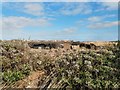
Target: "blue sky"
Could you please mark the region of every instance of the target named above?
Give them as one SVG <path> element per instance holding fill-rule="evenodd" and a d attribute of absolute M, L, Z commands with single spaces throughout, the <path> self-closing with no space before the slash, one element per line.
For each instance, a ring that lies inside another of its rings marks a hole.
<path fill-rule="evenodd" d="M 109 2 L 75 2 L 77 3 L 69 2 L 3 2 L 2 5 L 2 39 L 28 39 L 30 36 L 30 39 L 35 40 L 67 40 L 86 41 L 106 41 L 117 40 L 118 38 L 118 8 L 117 3 Z"/>

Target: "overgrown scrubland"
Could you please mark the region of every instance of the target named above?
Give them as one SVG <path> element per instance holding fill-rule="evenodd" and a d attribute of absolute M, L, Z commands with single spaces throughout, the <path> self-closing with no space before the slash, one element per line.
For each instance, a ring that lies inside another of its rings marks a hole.
<path fill-rule="evenodd" d="M 34 72 L 40 71 L 45 73 L 38 78 L 37 77 L 37 82 L 35 86 L 36 88 L 45 89 L 53 88 L 64 89 L 70 88 L 71 89 L 86 89 L 107 88 L 119 88 L 120 86 L 120 51 L 118 46 L 117 45 L 105 46 L 97 50 L 83 48 L 81 49 L 75 49 L 69 50 L 59 49 L 43 50 L 39 50 L 41 49 L 34 50 L 28 47 L 27 42 L 28 41 L 23 41 L 17 40 L 19 41 L 1 41 L 0 43 L 1 49 L 0 47 L 1 53 L 0 60 L 1 69 L 2 73 L 1 71 L 2 82 L 1 83 L 3 88 L 27 88 L 32 88 L 31 84 L 31 81 L 26 82 L 22 85 L 21 86 L 22 82 Z M 35 81 L 33 80 L 32 80 L 33 83 Z"/>

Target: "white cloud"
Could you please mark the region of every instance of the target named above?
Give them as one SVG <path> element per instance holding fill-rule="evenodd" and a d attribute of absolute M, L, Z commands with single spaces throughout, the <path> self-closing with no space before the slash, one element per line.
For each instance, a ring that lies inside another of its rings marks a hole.
<path fill-rule="evenodd" d="M 44 15 L 44 8 L 42 4 L 32 3 L 27 3 L 29 4 L 25 4 L 24 7 L 24 12 L 32 15 L 39 16 Z"/>
<path fill-rule="evenodd" d="M 87 23 L 87 26 L 96 24 L 97 23 L 103 23 L 101 22 L 105 23 L 104 22 L 109 20 L 107 19 L 116 19 L 117 21 L 118 17 L 116 14 L 107 14 L 103 16 L 91 16 L 87 18 L 83 18 L 77 21 L 76 22 L 77 25 L 83 27 L 85 27 Z"/>
<path fill-rule="evenodd" d="M 97 2 L 97 3 L 99 7 L 99 8 L 93 11 L 97 12 L 110 11 L 113 10 L 111 11 L 115 10 L 118 10 L 118 1 L 116 0 L 112 1 L 112 0 L 108 2 L 103 1 L 101 2 Z"/>
<path fill-rule="evenodd" d="M 111 1 L 107 2 L 103 2 L 105 1 L 101 2 L 98 2 L 98 6 L 99 4 L 100 8 L 94 11 L 98 12 L 103 11 L 109 10 L 108 11 L 114 10 L 118 10 L 118 2 Z"/>
<path fill-rule="evenodd" d="M 118 3 L 116 2 L 102 2 L 102 4 L 105 8 L 107 10 L 114 10 L 118 9 Z"/>
<path fill-rule="evenodd" d="M 104 15 L 104 18 L 114 18 L 119 16 L 115 14 L 110 14 L 108 15 Z"/>
<path fill-rule="evenodd" d="M 6 2 L 8 3 L 3 3 L 2 6 L 3 10 L 4 8 L 9 10 L 9 9 L 13 11 L 14 12 L 19 12 L 25 14 L 27 14 L 35 16 L 44 16 L 45 14 L 45 10 L 44 5 L 41 1 L 41 3 L 29 2 L 25 2 L 21 3 L 17 2 L 12 3 Z"/>
<path fill-rule="evenodd" d="M 16 29 L 20 29 L 26 27 L 39 26 L 40 27 L 45 26 L 49 26 L 50 24 L 48 21 L 48 19 L 41 18 L 37 19 L 22 17 L 8 16 L 10 17 L 3 17 L 3 23 L 2 21 L 3 25 L 3 30 L 6 30 L 13 29 L 11 30 Z"/>
<path fill-rule="evenodd" d="M 63 30 L 63 34 L 64 33 L 70 34 L 75 32 L 76 30 L 73 28 L 67 28 Z"/>
<path fill-rule="evenodd" d="M 118 26 L 119 23 L 120 25 L 120 22 L 116 21 L 112 21 L 114 22 L 100 22 L 88 25 L 88 28 L 94 29 L 98 29 L 109 28 L 114 26 Z"/>
<path fill-rule="evenodd" d="M 54 35 L 61 36 L 68 36 L 75 35 L 77 30 L 77 28 L 71 27 L 67 28 L 62 29 L 64 30 L 57 30 L 54 34 Z"/>
<path fill-rule="evenodd" d="M 93 16 L 93 17 L 88 18 L 88 21 L 92 22 L 96 22 L 101 21 L 102 18 L 101 18 L 97 16 Z"/>
<path fill-rule="evenodd" d="M 86 20 L 89 20 L 87 21 L 91 23 L 92 22 L 98 22 L 102 21 L 107 18 L 114 18 L 118 16 L 114 14 L 112 14 L 110 15 L 98 16 L 94 16 L 90 17 Z"/>
<path fill-rule="evenodd" d="M 87 4 L 83 3 L 65 3 L 64 7 L 60 10 L 61 13 L 65 15 L 71 15 L 84 14 L 88 14 L 92 12 L 92 11 L 91 7 Z"/>
<path fill-rule="evenodd" d="M 45 27 L 51 25 L 51 23 L 49 23 L 49 18 L 39 18 L 35 19 L 31 18 L 21 17 L 10 16 L 8 17 L 3 17 L 2 24 L 2 32 L 3 38 L 9 38 L 7 39 L 11 38 L 24 37 L 27 35 L 28 35 L 24 29 L 27 28 L 31 28 L 32 27 L 36 28 L 37 27 Z"/>

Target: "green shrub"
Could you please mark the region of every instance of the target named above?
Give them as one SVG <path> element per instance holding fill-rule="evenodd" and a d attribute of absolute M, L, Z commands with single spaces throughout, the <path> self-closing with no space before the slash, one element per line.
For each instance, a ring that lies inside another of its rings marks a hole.
<path fill-rule="evenodd" d="M 3 72 L 2 77 L 3 77 L 3 81 L 10 83 L 13 82 L 17 81 L 23 78 L 24 76 L 25 75 L 21 73 L 23 72 L 17 71 L 13 71 L 7 70 L 9 71 Z"/>

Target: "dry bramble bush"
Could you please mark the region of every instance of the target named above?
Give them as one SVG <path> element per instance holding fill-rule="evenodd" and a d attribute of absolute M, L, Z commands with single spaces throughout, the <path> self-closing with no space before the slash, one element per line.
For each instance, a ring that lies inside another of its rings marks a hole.
<path fill-rule="evenodd" d="M 48 50 L 42 49 L 32 49 L 28 47 L 27 41 L 17 40 L 13 41 L 1 41 L 0 46 L 1 46 L 0 51 L 1 49 L 0 63 L 2 66 L 2 70 L 1 74 L 2 78 L 2 86 L 5 88 L 11 87 L 12 88 L 19 88 L 17 87 L 26 88 L 30 88 L 34 87 L 44 89 L 54 88 L 63 89 L 71 88 L 72 89 L 80 89 L 84 88 L 86 89 L 107 88 L 119 88 L 120 86 L 120 56 L 119 58 L 120 52 L 119 47 L 116 45 L 109 46 L 111 45 L 102 46 L 102 48 L 96 50 L 83 48 L 83 49 L 68 50 L 60 49 L 46 49 Z M 26 83 L 25 80 L 29 80 Z M 43 74 L 38 74 L 41 72 Z M 23 83 L 24 85 L 21 84 Z"/>

